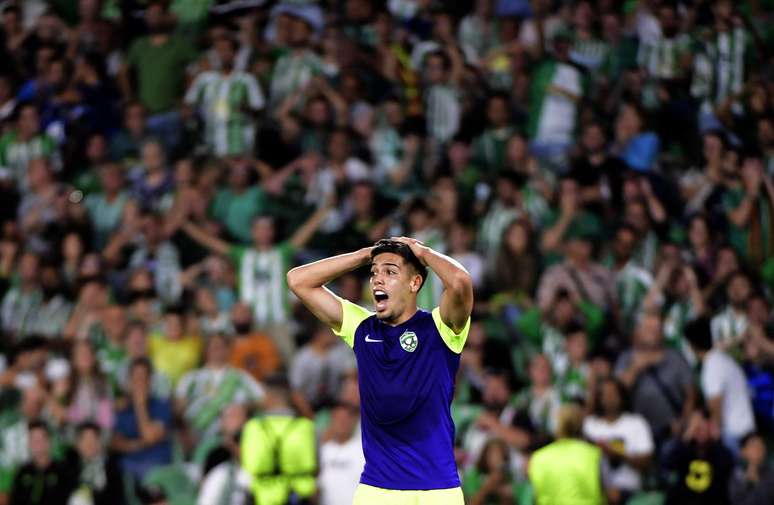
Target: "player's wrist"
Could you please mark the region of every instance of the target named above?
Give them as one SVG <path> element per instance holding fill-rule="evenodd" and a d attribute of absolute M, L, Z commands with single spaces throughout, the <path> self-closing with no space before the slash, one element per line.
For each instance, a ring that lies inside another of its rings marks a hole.
<path fill-rule="evenodd" d="M 424 266 L 428 266 L 427 260 L 427 256 L 430 249 L 429 247 L 421 244 L 417 244 L 412 248 L 414 254 L 417 258 Z"/>
<path fill-rule="evenodd" d="M 373 248 L 374 247 L 364 247 L 358 251 L 360 262 L 361 265 L 365 265 L 371 262 L 371 252 Z"/>

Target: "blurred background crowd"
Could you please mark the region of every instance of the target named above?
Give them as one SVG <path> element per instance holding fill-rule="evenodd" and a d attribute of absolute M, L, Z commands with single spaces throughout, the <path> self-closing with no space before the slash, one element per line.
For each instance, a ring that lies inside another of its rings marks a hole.
<path fill-rule="evenodd" d="M 0 504 L 297 504 L 348 505 L 362 469 L 357 378 L 353 352 L 292 299 L 284 275 L 293 265 L 370 245 L 382 236 L 409 235 L 459 260 L 475 279 L 476 303 L 452 409 L 457 428 L 455 453 L 469 504 L 530 504 L 533 493 L 525 467 L 532 452 L 557 436 L 557 416 L 563 403 L 583 405 L 582 436 L 602 449 L 604 490 L 610 503 L 774 504 L 774 468 L 769 454 L 774 435 L 774 114 L 771 0 L 469 0 L 442 2 L 431 0 L 230 0 L 27 0 L 1 3 L 0 15 Z M 370 307 L 367 273 L 357 271 L 330 286 L 341 296 Z M 420 307 L 437 306 L 442 285 L 431 275 L 420 294 Z"/>

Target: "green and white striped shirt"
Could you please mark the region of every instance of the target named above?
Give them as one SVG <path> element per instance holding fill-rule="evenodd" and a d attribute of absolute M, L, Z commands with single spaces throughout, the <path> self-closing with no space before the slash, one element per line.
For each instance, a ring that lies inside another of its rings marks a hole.
<path fill-rule="evenodd" d="M 698 316 L 689 301 L 685 300 L 676 300 L 668 307 L 661 309 L 664 316 L 662 327 L 665 342 L 668 346 L 682 352 L 686 357 L 686 351 L 689 347 L 684 336 L 684 329 L 687 322 Z"/>
<path fill-rule="evenodd" d="M 624 330 L 627 333 L 633 330 L 642 303 L 653 282 L 653 277 L 649 272 L 630 261 L 620 270 L 615 274 L 616 292 L 622 315 Z"/>
<path fill-rule="evenodd" d="M 42 302 L 42 294 L 40 290 L 36 289 L 29 291 L 24 291 L 18 286 L 7 291 L 2 301 L 2 306 L 0 312 L 2 319 L 2 329 L 7 334 L 14 335 L 18 338 L 25 336 L 29 333 L 29 329 L 33 322 Z"/>
<path fill-rule="evenodd" d="M 507 207 L 501 201 L 496 200 L 491 207 L 483 219 L 479 228 L 479 247 L 485 254 L 488 265 L 494 265 L 495 260 L 505 230 L 510 223 L 516 219 L 524 215 L 522 211 L 513 207 Z"/>
<path fill-rule="evenodd" d="M 199 105 L 204 116 L 206 130 L 205 135 L 207 144 L 214 154 L 220 156 L 251 153 L 253 149 L 256 135 L 256 121 L 242 109 L 247 108 L 255 112 L 264 106 L 264 97 L 259 84 L 253 75 L 245 72 L 233 72 L 227 75 L 217 72 L 209 71 L 198 75 L 187 92 L 185 102 L 190 105 Z"/>
<path fill-rule="evenodd" d="M 682 77 L 681 61 L 686 54 L 690 54 L 691 50 L 691 40 L 689 36 L 685 34 L 670 38 L 661 37 L 650 41 L 643 41 L 639 48 L 637 59 L 639 66 L 645 69 L 650 77 L 657 79 L 676 79 Z"/>
<path fill-rule="evenodd" d="M 374 161 L 376 176 L 379 181 L 387 181 L 390 174 L 397 168 L 400 163 L 403 151 L 403 140 L 397 130 L 389 126 L 381 126 L 374 130 L 370 140 L 369 144 Z"/>
<path fill-rule="evenodd" d="M 497 23 L 494 19 L 486 20 L 476 15 L 470 15 L 463 18 L 460 23 L 457 37 L 459 44 L 465 55 L 466 59 L 469 63 L 476 64 L 486 56 L 491 50 L 499 45 L 499 38 L 498 34 Z"/>
<path fill-rule="evenodd" d="M 438 84 L 428 87 L 425 93 L 425 106 L 427 122 L 427 130 L 430 136 L 439 143 L 444 144 L 450 140 L 459 130 L 461 118 L 461 109 L 458 91 L 452 85 L 445 85 Z"/>
<path fill-rule="evenodd" d="M 514 127 L 506 126 L 498 129 L 488 128 L 473 141 L 473 157 L 476 163 L 482 166 L 489 175 L 494 175 L 505 166 L 507 144 L 511 136 L 516 132 Z"/>
<path fill-rule="evenodd" d="M 694 97 L 705 100 L 705 104 L 719 105 L 731 96 L 739 94 L 743 88 L 745 76 L 745 61 L 747 45 L 749 41 L 749 35 L 743 27 L 738 27 L 731 31 L 719 32 L 709 41 L 705 44 L 703 52 L 695 56 L 694 64 L 694 75 L 691 90 Z"/>
<path fill-rule="evenodd" d="M 181 379 L 176 388 L 175 394 L 177 401 L 182 401 L 185 406 L 183 415 L 190 425 L 197 433 L 207 435 L 215 435 L 219 427 L 220 415 L 225 407 L 234 403 L 246 404 L 259 402 L 264 397 L 264 392 L 260 385 L 248 374 L 231 366 L 220 369 L 205 367 L 187 373 Z"/>
<path fill-rule="evenodd" d="M 554 144 L 571 144 L 574 138 L 577 118 L 578 104 L 585 94 L 586 84 L 583 74 L 574 66 L 554 60 L 550 60 L 543 63 L 536 69 L 531 83 L 529 111 L 528 131 L 530 138 L 543 143 Z"/>
<path fill-rule="evenodd" d="M 605 60 L 609 49 L 608 44 L 604 41 L 596 38 L 584 40 L 576 38 L 573 43 L 570 53 L 570 60 L 579 65 L 591 70 L 595 70 L 599 68 Z"/>
<path fill-rule="evenodd" d="M 39 335 L 51 339 L 57 339 L 62 337 L 62 333 L 69 319 L 73 306 L 63 295 L 59 294 L 46 301 L 42 301 L 31 317 L 29 323 L 25 328 L 25 333 L 29 335 Z"/>
<path fill-rule="evenodd" d="M 738 313 L 729 304 L 724 310 L 711 319 L 711 329 L 713 340 L 713 344 L 728 346 L 740 342 L 748 328 L 749 323 L 745 312 Z"/>
<path fill-rule="evenodd" d="M 27 187 L 27 166 L 30 161 L 37 158 L 45 158 L 49 160 L 53 169 L 57 171 L 61 168 L 61 159 L 54 139 L 46 134 L 40 134 L 25 142 L 18 138 L 16 132 L 9 132 L 0 139 L 0 174 L 5 177 L 9 177 L 16 181 L 18 187 L 21 191 L 25 191 Z"/>
<path fill-rule="evenodd" d="M 239 277 L 239 298 L 252 308 L 254 320 L 258 328 L 264 328 L 270 325 L 286 323 L 289 319 L 290 307 L 290 292 L 286 280 L 286 274 L 290 267 L 294 251 L 292 245 L 286 242 L 274 247 L 267 251 L 259 251 L 253 248 L 233 246 L 228 254 L 236 266 Z"/>
<path fill-rule="evenodd" d="M 315 76 L 323 73 L 323 62 L 319 56 L 311 50 L 307 50 L 299 55 L 291 52 L 278 59 L 274 66 L 270 89 L 270 98 L 272 106 L 276 106 L 286 97 L 298 89 L 303 87 Z"/>

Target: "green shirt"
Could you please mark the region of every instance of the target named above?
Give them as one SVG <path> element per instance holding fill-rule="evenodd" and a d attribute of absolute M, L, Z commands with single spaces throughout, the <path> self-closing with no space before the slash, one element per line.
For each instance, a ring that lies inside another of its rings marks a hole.
<path fill-rule="evenodd" d="M 181 25 L 190 25 L 204 22 L 207 20 L 209 8 L 210 8 L 214 0 L 173 0 L 170 6 L 170 11 L 174 13 Z"/>
<path fill-rule="evenodd" d="M 224 224 L 229 234 L 243 243 L 253 242 L 251 232 L 253 218 L 265 212 L 267 204 L 267 197 L 263 189 L 257 186 L 253 186 L 238 194 L 230 189 L 222 189 L 218 191 L 212 205 L 212 213 L 214 218 Z"/>
<path fill-rule="evenodd" d="M 586 210 L 582 210 L 576 213 L 569 225 L 565 231 L 562 242 L 565 243 L 573 237 L 586 236 L 590 236 L 601 240 L 604 236 L 604 226 L 601 219 L 595 214 Z M 560 218 L 560 211 L 557 209 L 549 209 L 545 214 L 546 220 L 544 229 L 550 229 Z M 563 257 L 557 252 L 550 252 L 544 255 L 545 266 L 547 267 L 560 262 Z"/>
<path fill-rule="evenodd" d="M 474 468 L 464 473 L 462 477 L 462 487 L 464 496 L 468 499 L 470 499 L 480 490 L 488 476 L 486 474 L 482 474 L 478 469 Z M 483 503 L 486 505 L 498 505 L 502 502 L 493 495 L 489 495 Z M 514 496 L 518 496 L 520 491 L 520 486 L 513 480 L 511 484 Z"/>
<path fill-rule="evenodd" d="M 147 107 L 150 114 L 165 112 L 175 107 L 183 92 L 186 68 L 196 57 L 195 49 L 186 39 L 171 36 L 166 42 L 160 45 L 151 44 L 149 37 L 143 37 L 133 42 L 128 52 L 127 63 L 137 70 L 138 96 L 141 103 Z"/>
<path fill-rule="evenodd" d="M 125 192 L 121 192 L 110 202 L 108 202 L 104 193 L 89 194 L 85 199 L 84 203 L 95 231 L 95 245 L 99 250 L 106 245 L 110 235 L 117 229 L 121 222 L 123 217 L 124 208 L 129 199 L 129 195 Z"/>
<path fill-rule="evenodd" d="M 515 127 L 507 126 L 502 128 L 496 129 L 488 128 L 473 141 L 473 157 L 476 164 L 485 168 L 487 174 L 494 175 L 505 167 L 506 157 L 506 149 L 508 141 L 515 132 Z"/>
<path fill-rule="evenodd" d="M 729 222 L 728 227 L 729 242 L 746 261 L 756 265 L 761 263 L 765 259 L 774 256 L 774 238 L 772 234 L 774 230 L 774 225 L 772 221 L 773 211 L 771 202 L 767 197 L 760 195 L 756 199 L 754 209 L 747 224 L 743 227 L 739 227 Z M 723 196 L 723 206 L 728 214 L 740 206 L 745 197 L 745 191 L 741 187 L 728 190 Z"/>
<path fill-rule="evenodd" d="M 535 307 L 524 312 L 516 323 L 516 327 L 520 334 L 526 337 L 535 348 L 541 349 L 545 346 L 546 333 L 557 332 L 555 329 L 544 321 L 540 309 Z M 605 318 L 604 311 L 592 303 L 584 301 L 578 303 L 578 309 L 583 317 L 584 329 L 588 335 L 590 340 L 590 344 L 593 348 L 600 334 L 605 322 Z"/>
<path fill-rule="evenodd" d="M 122 366 L 128 359 L 127 351 L 124 347 L 109 340 L 101 324 L 96 324 L 89 330 L 89 338 L 96 352 L 101 371 L 108 380 L 111 386 L 113 393 L 117 396 L 124 392 L 124 385 L 120 373 Z"/>

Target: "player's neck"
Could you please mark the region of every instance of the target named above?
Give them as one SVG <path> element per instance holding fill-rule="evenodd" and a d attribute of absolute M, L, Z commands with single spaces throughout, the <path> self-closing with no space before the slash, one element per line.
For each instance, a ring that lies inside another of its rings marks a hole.
<path fill-rule="evenodd" d="M 414 316 L 418 310 L 417 305 L 413 305 L 406 308 L 402 314 L 397 318 L 393 320 L 389 321 L 385 321 L 388 325 L 393 326 L 397 326 L 403 324 Z"/>

